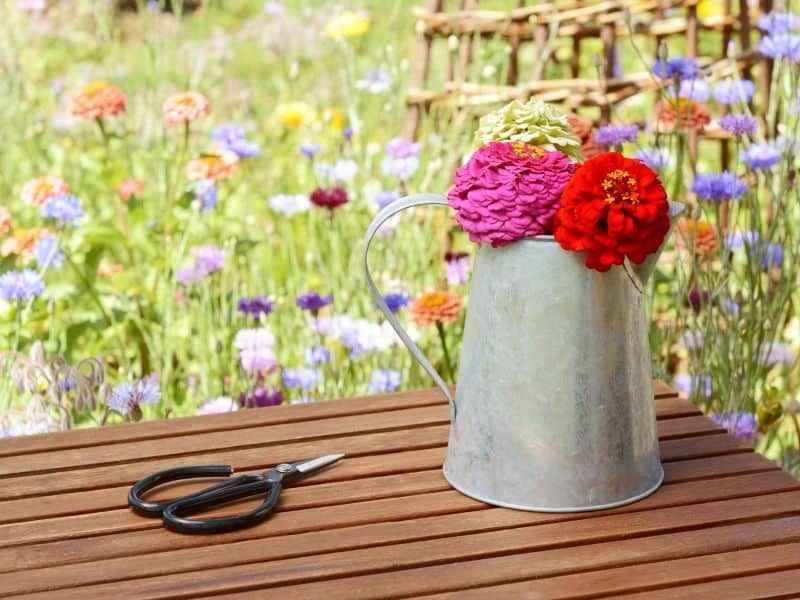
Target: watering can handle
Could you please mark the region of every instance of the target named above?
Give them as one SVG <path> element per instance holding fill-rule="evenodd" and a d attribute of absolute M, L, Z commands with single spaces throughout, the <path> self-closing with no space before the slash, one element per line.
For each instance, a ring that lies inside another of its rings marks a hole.
<path fill-rule="evenodd" d="M 449 206 L 446 198 L 442 195 L 430 194 L 417 194 L 398 199 L 385 207 L 374 217 L 366 232 L 363 245 L 363 264 L 368 287 L 376 304 L 413 356 L 438 386 L 449 402 L 453 420 L 456 413 L 455 401 L 448 386 L 440 375 L 407 333 L 397 318 L 387 305 L 376 285 L 369 268 L 368 255 L 370 245 L 379 228 L 390 218 L 400 212 L 409 208 L 426 205 L 436 205 Z"/>

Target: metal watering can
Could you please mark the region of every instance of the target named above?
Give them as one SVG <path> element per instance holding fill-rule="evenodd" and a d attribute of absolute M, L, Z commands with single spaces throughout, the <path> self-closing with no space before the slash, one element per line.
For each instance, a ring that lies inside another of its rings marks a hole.
<path fill-rule="evenodd" d="M 408 349 L 446 396 L 451 408 L 451 426 L 444 475 L 454 488 L 476 500 L 514 509 L 549 512 L 572 512 L 604 509 L 633 502 L 651 494 L 661 485 L 664 474 L 660 460 L 651 375 L 651 357 L 647 335 L 648 323 L 643 304 L 643 289 L 658 260 L 660 249 L 639 266 L 627 262 L 604 273 L 584 267 L 584 255 L 562 249 L 551 235 L 524 239 L 498 249 L 481 244 L 475 258 L 455 396 L 387 306 L 368 268 L 368 249 L 375 234 L 386 220 L 407 208 L 424 205 L 449 205 L 444 195 L 419 194 L 397 200 L 376 214 L 366 233 L 362 252 L 367 282 L 373 298 Z M 672 225 L 683 210 L 683 204 L 669 203 Z"/>

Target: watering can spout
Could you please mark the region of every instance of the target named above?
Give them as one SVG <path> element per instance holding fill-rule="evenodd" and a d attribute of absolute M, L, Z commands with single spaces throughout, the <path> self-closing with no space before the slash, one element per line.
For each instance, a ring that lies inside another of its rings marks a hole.
<path fill-rule="evenodd" d="M 644 288 L 653 272 L 666 242 L 679 217 L 683 212 L 685 208 L 684 203 L 669 201 L 669 207 L 670 229 L 665 236 L 661 246 L 657 251 L 647 257 L 642 263 L 638 265 L 627 263 L 626 266 L 634 276 L 632 278 L 640 291 L 644 291 Z"/>

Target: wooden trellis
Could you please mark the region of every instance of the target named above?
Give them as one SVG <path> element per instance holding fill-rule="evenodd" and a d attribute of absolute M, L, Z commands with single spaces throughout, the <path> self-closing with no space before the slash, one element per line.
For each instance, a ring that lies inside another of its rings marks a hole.
<path fill-rule="evenodd" d="M 748 0 L 724 0 L 723 15 L 699 19 L 697 13 L 698 0 L 608 0 L 604 1 L 554 0 L 526 4 L 526 0 L 513 0 L 514 7 L 507 10 L 478 10 L 477 0 L 427 0 L 426 5 L 412 9 L 419 36 L 406 98 L 408 109 L 405 135 L 415 138 L 423 111 L 437 105 L 459 108 L 531 98 L 561 103 L 570 111 L 589 106 L 599 108 L 601 123 L 608 122 L 614 105 L 638 93 L 654 90 L 664 84 L 645 71 L 628 74 L 615 73 L 615 59 L 618 39 L 633 33 L 653 36 L 657 42 L 675 36 L 686 36 L 686 56 L 695 57 L 711 80 L 730 76 L 737 67 L 749 75 L 751 66 L 760 58 L 751 46 L 752 19 L 760 13 L 771 9 L 771 1 L 762 0 L 759 12 L 748 7 Z M 470 81 L 467 76 L 478 43 L 489 38 L 503 40 L 507 45 L 508 62 L 504 84 L 489 85 Z M 590 38 L 599 40 L 602 51 L 595 59 L 596 69 L 593 73 L 581 73 L 581 52 Z M 721 42 L 716 56 L 698 56 L 698 41 L 704 31 L 718 31 Z M 445 52 L 444 81 L 436 90 L 429 80 L 436 50 Z M 545 79 L 549 65 L 560 65 L 569 71 L 569 79 Z M 769 64 L 760 70 L 759 81 L 763 105 L 769 88 Z M 704 135 L 722 141 L 723 164 L 729 160 L 725 132 L 711 130 Z M 525 66 L 520 62 L 522 44 L 533 44 L 533 62 Z M 554 50 L 566 43 L 572 47 L 568 61 L 558 59 Z M 739 51 L 734 61 L 727 57 L 729 41 L 738 39 Z M 696 138 L 691 145 L 696 153 Z"/>

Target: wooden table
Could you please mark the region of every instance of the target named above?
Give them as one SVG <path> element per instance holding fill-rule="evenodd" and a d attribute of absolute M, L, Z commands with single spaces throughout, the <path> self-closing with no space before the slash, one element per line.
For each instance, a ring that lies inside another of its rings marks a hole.
<path fill-rule="evenodd" d="M 628 598 L 749 598 L 800 597 L 800 483 L 723 431 L 660 383 L 655 391 L 666 483 L 655 495 L 625 508 L 572 515 L 529 513 L 489 507 L 451 490 L 440 474 L 448 428 L 448 410 L 439 393 L 431 390 L 300 406 L 257 409 L 243 412 L 11 439 L 0 442 L 0 597 L 29 593 L 36 598 L 193 598 L 221 594 L 228 598 L 307 598 L 344 599 L 425 596 L 439 598 L 582 598 L 621 594 Z M 239 471 L 265 469 L 287 459 L 299 459 L 337 451 L 348 452 L 346 460 L 284 492 L 279 512 L 261 526 L 217 536 L 190 536 L 167 532 L 158 521 L 139 517 L 126 508 L 127 487 L 141 476 L 169 466 L 232 463 Z"/>

